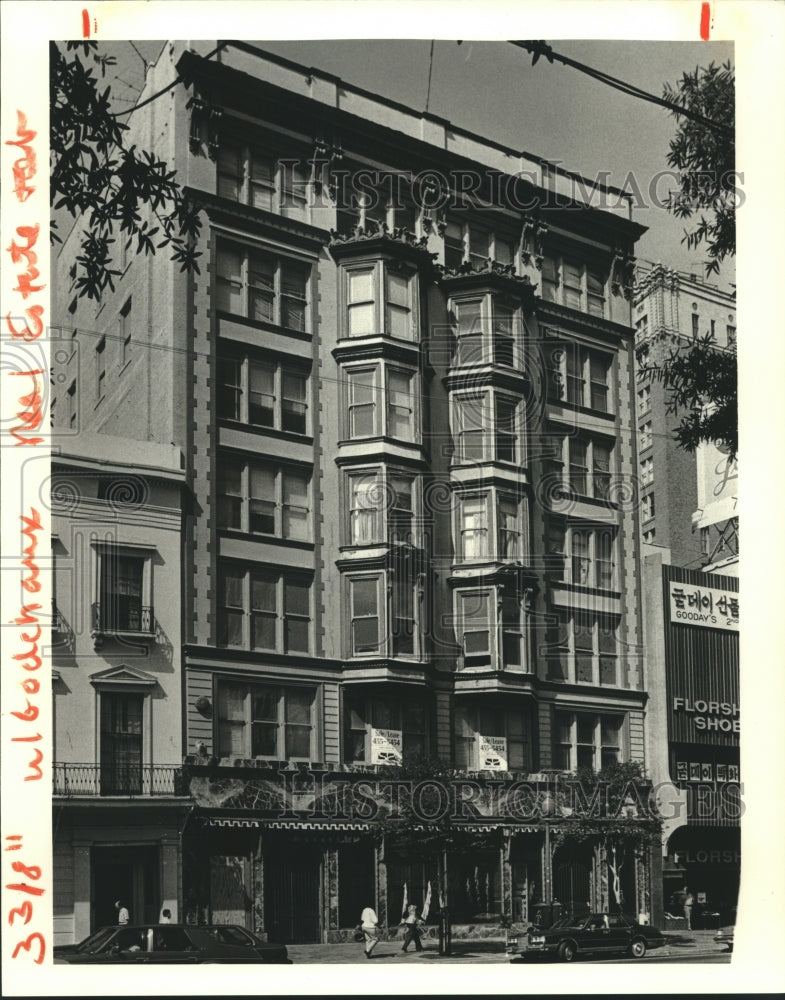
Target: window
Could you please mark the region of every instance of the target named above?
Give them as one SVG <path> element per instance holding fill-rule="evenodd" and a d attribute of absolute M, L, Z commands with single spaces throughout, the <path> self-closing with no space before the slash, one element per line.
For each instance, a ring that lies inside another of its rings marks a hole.
<path fill-rule="evenodd" d="M 651 404 L 651 385 L 645 385 L 637 390 L 637 400 L 638 414 L 642 415 L 650 410 Z"/>
<path fill-rule="evenodd" d="M 614 550 L 615 546 L 615 533 L 613 529 L 566 526 L 562 523 L 554 521 L 549 525 L 548 546 L 548 565 L 558 578 L 570 584 L 610 590 L 616 589 Z"/>
<path fill-rule="evenodd" d="M 642 485 L 650 485 L 654 480 L 653 458 L 649 457 L 650 458 L 643 459 L 640 464 L 641 472 L 640 479 Z"/>
<path fill-rule="evenodd" d="M 348 534 L 349 544 L 354 546 L 393 543 L 418 544 L 417 512 L 419 505 L 419 482 L 417 477 L 385 467 L 359 472 L 349 472 L 348 477 L 349 519 Z"/>
<path fill-rule="evenodd" d="M 306 653 L 310 651 L 311 612 L 310 607 L 311 582 L 298 574 L 259 569 L 250 570 L 226 565 L 221 569 L 219 586 L 218 615 L 218 645 L 249 649 L 276 651 L 290 653 Z"/>
<path fill-rule="evenodd" d="M 554 711 L 552 762 L 554 767 L 571 771 L 584 767 L 599 770 L 622 760 L 622 731 L 624 720 L 622 716 L 563 711 Z"/>
<path fill-rule="evenodd" d="M 120 310 L 120 329 L 121 351 L 121 369 L 131 360 L 131 343 L 132 335 L 130 317 L 133 299 L 129 298 Z"/>
<path fill-rule="evenodd" d="M 279 212 L 285 217 L 308 221 L 308 188 L 310 180 L 310 167 L 307 161 L 292 159 L 282 159 L 278 161 L 271 155 L 238 143 L 223 145 L 218 154 L 218 192 L 219 196 L 243 203 L 266 211 Z"/>
<path fill-rule="evenodd" d="M 644 315 L 635 321 L 636 339 L 644 337 L 648 334 L 648 315 Z"/>
<path fill-rule="evenodd" d="M 643 539 L 644 543 L 649 544 L 654 544 L 656 536 L 656 529 L 652 528 L 643 532 Z M 708 529 L 701 529 L 702 531 Z"/>
<path fill-rule="evenodd" d="M 692 333 L 693 337 L 697 337 L 699 332 L 699 315 L 696 313 L 692 313 L 691 319 L 692 327 L 691 325 Z"/>
<path fill-rule="evenodd" d="M 115 551 L 108 551 L 101 560 L 101 580 L 100 601 L 97 611 L 97 626 L 103 631 L 120 631 L 135 632 L 150 631 L 150 620 L 151 608 L 143 606 L 143 584 L 145 559 L 141 557 L 121 555 Z"/>
<path fill-rule="evenodd" d="M 502 494 L 494 490 L 489 493 L 460 497 L 457 509 L 456 557 L 462 561 L 474 561 L 490 559 L 497 561 L 520 561 L 523 557 L 521 504 L 516 497 Z"/>
<path fill-rule="evenodd" d="M 494 461 L 515 463 L 522 460 L 519 422 L 518 417 L 519 401 L 493 389 L 481 393 L 453 394 L 454 427 L 457 439 L 456 460 L 460 462 L 473 462 Z"/>
<path fill-rule="evenodd" d="M 279 258 L 259 250 L 219 239 L 217 243 L 216 278 L 216 304 L 219 311 L 261 322 L 277 325 L 299 332 L 308 330 L 308 289 L 310 265 L 288 258 Z"/>
<path fill-rule="evenodd" d="M 368 576 L 349 580 L 351 628 L 350 655 L 355 656 L 379 653 L 381 645 L 380 596 L 381 576 Z"/>
<path fill-rule="evenodd" d="M 249 759 L 258 758 L 278 760 L 312 760 L 316 755 L 315 692 L 313 688 L 267 684 L 221 683 L 218 690 L 218 757 Z"/>
<path fill-rule="evenodd" d="M 106 337 L 102 336 L 98 342 L 95 349 L 95 366 L 96 388 L 96 404 L 101 402 L 104 399 L 106 390 Z"/>
<path fill-rule="evenodd" d="M 463 228 L 461 224 L 453 221 L 448 220 L 446 226 L 444 234 L 444 248 L 445 266 L 449 269 L 456 269 L 460 267 L 464 258 Z"/>
<path fill-rule="evenodd" d="M 489 664 L 495 669 L 510 667 L 520 669 L 525 662 L 524 637 L 524 614 L 521 597 L 514 588 L 499 587 L 456 591 L 455 598 L 456 626 L 456 636 L 464 654 L 464 667 L 479 666 Z"/>
<path fill-rule="evenodd" d="M 343 757 L 346 762 L 365 763 L 395 763 L 399 762 L 386 754 L 382 760 L 378 746 L 373 740 L 374 732 L 380 730 L 391 730 L 400 734 L 402 755 L 426 755 L 428 748 L 428 710 L 423 697 L 415 698 L 398 697 L 388 694 L 384 696 L 371 696 L 347 691 L 344 703 L 344 738 Z"/>
<path fill-rule="evenodd" d="M 644 521 L 652 519 L 655 515 L 655 501 L 653 492 L 649 492 L 642 497 L 642 516 Z"/>
<path fill-rule="evenodd" d="M 349 266 L 344 270 L 345 278 L 346 311 L 343 336 L 352 338 L 383 334 L 396 339 L 411 341 L 420 340 L 416 272 L 385 260 L 366 265 Z"/>
<path fill-rule="evenodd" d="M 452 364 L 458 367 L 473 366 L 492 363 L 510 368 L 517 364 L 520 352 L 521 326 L 520 308 L 513 302 L 498 295 L 487 293 L 477 298 L 451 301 L 450 308 L 455 320 L 456 348 Z"/>
<path fill-rule="evenodd" d="M 346 368 L 344 372 L 345 386 L 345 406 L 348 417 L 347 433 L 350 439 L 358 439 L 368 437 L 388 437 L 400 441 L 413 442 L 419 438 L 416 407 L 417 397 L 416 372 L 392 366 L 385 361 L 371 366 Z"/>
<path fill-rule="evenodd" d="M 100 698 L 100 729 L 101 795 L 119 794 L 126 795 L 140 794 L 142 790 L 142 744 L 143 694 L 102 692 Z"/>
<path fill-rule="evenodd" d="M 619 686 L 618 669 L 618 617 L 597 612 L 558 608 L 551 616 L 545 630 L 546 637 L 545 656 L 548 663 L 548 679 L 612 687 Z"/>
<path fill-rule="evenodd" d="M 219 418 L 298 435 L 308 434 L 308 375 L 272 361 L 253 360 L 246 357 L 224 357 L 218 359 L 217 376 L 216 410 Z"/>
<path fill-rule="evenodd" d="M 736 345 L 736 325 L 726 325 L 726 338 L 727 346 L 731 347 Z"/>
<path fill-rule="evenodd" d="M 490 259 L 504 265 L 513 264 L 515 254 L 513 240 L 507 236 L 498 233 L 476 221 L 466 222 L 448 218 L 444 234 L 444 257 L 445 267 L 452 270 L 459 269 L 465 260 L 471 263 L 475 269 L 482 269 Z"/>
<path fill-rule="evenodd" d="M 613 413 L 610 383 L 612 359 L 609 355 L 572 344 L 568 344 L 552 350 L 550 356 L 549 395 L 553 398 L 569 404 L 605 413 Z"/>
<path fill-rule="evenodd" d="M 639 432 L 639 448 L 642 450 L 652 446 L 652 442 L 653 438 L 652 433 L 652 421 L 647 421 L 640 425 Z"/>
<path fill-rule="evenodd" d="M 601 316 L 606 315 L 606 288 L 609 268 L 593 263 L 587 263 L 576 258 L 553 256 L 545 256 L 542 261 L 541 296 L 546 301 L 556 302 L 577 310 L 585 311 L 592 315 Z"/>
<path fill-rule="evenodd" d="M 566 464 L 565 486 L 576 495 L 606 501 L 610 500 L 611 469 L 613 458 L 613 445 L 611 441 L 597 437 L 562 435 L 551 442 L 552 450 L 551 461 L 561 468 L 563 477 Z"/>
<path fill-rule="evenodd" d="M 311 471 L 241 460 L 222 456 L 219 462 L 218 497 L 219 528 L 238 530 L 254 534 L 270 535 L 291 540 L 311 541 L 310 498 Z"/>
<path fill-rule="evenodd" d="M 532 730 L 531 714 L 522 707 L 507 707 L 491 703 L 480 705 L 457 705 L 455 714 L 456 766 L 469 770 L 485 770 L 488 762 L 480 757 L 480 737 L 503 741 L 504 756 L 494 763 L 493 770 L 523 771 L 530 770 L 532 766 L 530 734 Z"/>

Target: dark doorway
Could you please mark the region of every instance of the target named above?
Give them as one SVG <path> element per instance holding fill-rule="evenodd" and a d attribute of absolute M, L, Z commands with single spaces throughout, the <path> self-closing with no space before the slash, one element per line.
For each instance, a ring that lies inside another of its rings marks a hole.
<path fill-rule="evenodd" d="M 553 875 L 553 888 L 554 904 L 557 900 L 561 905 L 563 914 L 579 916 L 589 913 L 592 907 L 591 884 L 591 857 L 587 854 L 569 855 L 558 850 L 554 856 Z"/>
<path fill-rule="evenodd" d="M 157 846 L 120 846 L 116 847 L 93 847 L 91 854 L 91 884 L 92 888 L 91 931 L 106 925 L 116 924 L 118 917 L 115 901 L 120 900 L 129 911 L 129 918 L 132 923 L 157 921 L 161 906 L 159 850 Z"/>
<path fill-rule="evenodd" d="M 283 843 L 279 841 L 271 844 L 264 852 L 265 892 L 265 924 L 270 940 L 279 943 L 312 943 L 321 941 L 321 925 L 320 916 L 322 908 L 320 885 L 322 849 L 316 845 L 305 842 Z"/>
<path fill-rule="evenodd" d="M 368 906 L 376 907 L 373 844 L 367 840 L 354 843 L 340 845 L 338 851 L 339 926 L 346 928 L 355 926 L 359 921 L 363 909 Z"/>

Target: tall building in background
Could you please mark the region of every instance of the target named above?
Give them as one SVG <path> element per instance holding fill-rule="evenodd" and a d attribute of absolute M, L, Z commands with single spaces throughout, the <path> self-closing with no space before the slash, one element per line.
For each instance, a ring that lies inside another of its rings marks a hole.
<path fill-rule="evenodd" d="M 404 895 L 421 906 L 432 885 L 431 921 L 447 896 L 454 924 L 494 926 L 504 917 L 528 922 L 539 905 L 651 912 L 651 876 L 641 857 L 629 856 L 615 901 L 601 844 L 557 848 L 547 811 L 511 823 L 487 797 L 471 805 L 464 826 L 474 847 L 439 858 L 414 853 L 376 835 L 374 811 L 342 810 L 337 797 L 413 758 L 442 760 L 481 783 L 536 776 L 547 786 L 580 767 L 647 761 L 644 731 L 647 682 L 642 653 L 638 511 L 632 487 L 638 470 L 631 290 L 634 243 L 644 229 L 632 221 L 628 197 L 607 189 L 602 208 L 584 204 L 573 174 L 239 41 L 224 44 L 218 59 L 203 58 L 215 43 L 167 44 L 141 97 L 159 93 L 178 73 L 183 81 L 133 115 L 134 137 L 166 159 L 203 211 L 199 274 L 185 274 L 164 258 L 127 254 L 115 286 L 96 309 L 70 292 L 77 241 L 72 233 L 57 261 L 63 336 L 80 347 L 56 393 L 56 424 L 180 451 L 184 457 L 181 739 L 191 809 L 181 829 L 183 862 L 178 910 L 189 920 L 237 921 L 280 941 L 342 941 L 370 902 L 385 925 L 397 923 Z M 103 769 L 97 737 L 81 753 Z"/>
<path fill-rule="evenodd" d="M 671 564 L 689 568 L 719 569 L 723 573 L 737 575 L 738 548 L 737 463 L 715 445 L 703 444 L 692 454 L 679 447 L 673 433 L 681 416 L 668 411 L 668 390 L 651 374 L 636 381 L 637 417 L 642 536 L 645 543 L 669 550 Z M 712 334 L 719 351 L 736 346 L 736 292 L 724 291 L 694 275 L 690 275 L 656 264 L 639 280 L 634 297 L 634 318 L 638 366 L 661 364 L 675 348 L 687 346 L 694 337 Z"/>

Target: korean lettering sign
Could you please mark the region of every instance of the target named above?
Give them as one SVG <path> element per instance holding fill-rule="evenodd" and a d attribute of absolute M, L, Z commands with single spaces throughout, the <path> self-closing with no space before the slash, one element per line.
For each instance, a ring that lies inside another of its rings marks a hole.
<path fill-rule="evenodd" d="M 737 593 L 671 580 L 669 584 L 670 608 L 670 622 L 679 624 L 733 631 L 739 631 L 739 602 Z"/>

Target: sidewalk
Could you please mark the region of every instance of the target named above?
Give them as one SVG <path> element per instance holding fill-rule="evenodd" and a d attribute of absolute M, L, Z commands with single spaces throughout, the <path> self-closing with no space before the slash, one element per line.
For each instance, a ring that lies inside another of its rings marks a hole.
<path fill-rule="evenodd" d="M 289 956 L 295 964 L 363 964 L 376 966 L 382 964 L 409 964 L 413 962 L 505 964 L 511 960 L 520 958 L 520 950 L 510 954 L 506 953 L 504 939 L 453 940 L 451 957 L 439 957 L 437 943 L 429 940 L 421 953 L 414 951 L 402 954 L 400 941 L 382 941 L 375 947 L 372 960 L 365 959 L 362 944 L 293 944 L 288 946 Z M 664 947 L 651 950 L 650 954 L 660 956 L 696 957 L 703 955 L 727 953 L 726 946 L 713 942 L 714 930 L 699 931 L 665 932 L 667 943 Z"/>

